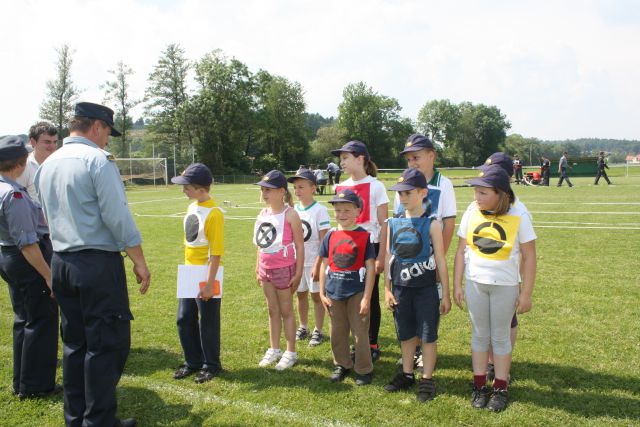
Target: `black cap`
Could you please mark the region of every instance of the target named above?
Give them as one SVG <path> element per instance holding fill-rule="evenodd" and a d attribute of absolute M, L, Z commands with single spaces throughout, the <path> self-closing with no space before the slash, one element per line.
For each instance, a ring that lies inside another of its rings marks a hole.
<path fill-rule="evenodd" d="M 396 184 L 389 189 L 392 191 L 407 191 L 412 190 L 416 188 L 427 188 L 427 183 L 426 178 L 423 173 L 418 170 L 414 168 L 409 168 L 404 170 L 402 174 L 398 179 Z"/>
<path fill-rule="evenodd" d="M 343 152 L 348 152 L 353 154 L 357 156 L 364 156 L 368 160 L 370 157 L 366 146 L 363 142 L 356 140 L 352 140 L 347 143 L 339 149 L 330 151 L 332 155 L 339 156 Z"/>
<path fill-rule="evenodd" d="M 423 149 L 427 149 L 436 150 L 431 140 L 427 137 L 421 134 L 414 134 L 409 136 L 405 145 L 405 149 L 399 154 L 404 154 L 410 152 L 418 151 Z"/>
<path fill-rule="evenodd" d="M 509 177 L 512 177 L 514 173 L 513 161 L 511 157 L 507 154 L 502 152 L 496 152 L 489 156 L 486 160 L 484 164 L 478 167 L 481 171 L 492 165 L 499 165 L 507 173 Z"/>
<path fill-rule="evenodd" d="M 0 138 L 0 161 L 11 160 L 17 159 L 28 154 L 28 152 L 22 139 L 20 136 L 11 135 L 7 135 Z"/>
<path fill-rule="evenodd" d="M 342 190 L 335 195 L 328 203 L 334 204 L 339 203 L 350 203 L 354 204 L 358 208 L 362 208 L 362 202 L 360 198 L 356 193 L 351 190 L 347 188 Z"/>
<path fill-rule="evenodd" d="M 471 186 L 478 186 L 496 188 L 505 192 L 511 195 L 513 195 L 510 185 L 510 178 L 505 170 L 500 165 L 494 164 L 483 167 L 478 177 L 464 181 Z"/>
<path fill-rule="evenodd" d="M 213 181 L 212 173 L 208 167 L 201 163 L 193 163 L 184 170 L 181 175 L 171 178 L 171 183 L 184 185 L 193 184 L 204 186 L 209 186 Z"/>
<path fill-rule="evenodd" d="M 317 184 L 316 177 L 312 170 L 306 169 L 299 169 L 296 173 L 296 175 L 292 177 L 287 178 L 288 183 L 293 183 L 298 179 L 304 179 L 310 181 L 315 185 Z"/>
<path fill-rule="evenodd" d="M 84 117 L 94 119 L 98 119 L 104 122 L 111 127 L 111 131 L 110 135 L 116 137 L 121 136 L 120 132 L 114 128 L 114 119 L 113 121 L 114 111 L 107 107 L 102 105 L 88 102 L 80 102 L 75 105 L 75 110 L 74 115 L 78 117 Z"/>
<path fill-rule="evenodd" d="M 261 181 L 254 184 L 261 186 L 269 188 L 287 188 L 287 181 L 283 173 L 278 170 L 272 170 L 262 177 Z"/>

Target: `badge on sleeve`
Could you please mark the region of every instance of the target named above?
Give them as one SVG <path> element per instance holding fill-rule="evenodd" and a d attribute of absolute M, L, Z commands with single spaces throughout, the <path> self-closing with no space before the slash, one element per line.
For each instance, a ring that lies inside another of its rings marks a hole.
<path fill-rule="evenodd" d="M 13 197 L 17 199 L 23 199 L 23 196 L 21 192 L 17 191 L 16 191 L 13 193 Z"/>

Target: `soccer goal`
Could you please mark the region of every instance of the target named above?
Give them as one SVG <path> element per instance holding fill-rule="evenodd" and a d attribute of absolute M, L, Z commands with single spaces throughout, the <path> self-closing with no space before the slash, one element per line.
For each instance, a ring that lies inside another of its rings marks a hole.
<path fill-rule="evenodd" d="M 141 185 L 167 185 L 168 178 L 167 165 L 167 158 L 120 158 L 116 160 L 116 164 L 120 172 L 123 182 L 130 184 Z"/>

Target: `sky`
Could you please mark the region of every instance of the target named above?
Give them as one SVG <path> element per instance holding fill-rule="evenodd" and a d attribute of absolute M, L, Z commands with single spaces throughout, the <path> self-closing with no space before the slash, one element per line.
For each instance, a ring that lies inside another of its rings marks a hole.
<path fill-rule="evenodd" d="M 135 70 L 131 80 L 131 97 L 143 98 L 148 76 L 167 44 L 178 43 L 193 61 L 216 49 L 247 64 L 253 72 L 263 69 L 303 85 L 308 112 L 336 117 L 344 86 L 362 80 L 380 94 L 398 99 L 403 115 L 415 120 L 421 107 L 431 99 L 448 99 L 456 103 L 467 101 L 497 106 L 512 124 L 509 133 L 554 140 L 590 137 L 640 140 L 640 54 L 640 2 L 633 0 L 485 0 L 434 1 L 406 0 L 261 0 L 210 1 L 202 0 L 95 0 L 19 1 L 1 0 L 0 53 L 0 135 L 24 133 L 39 117 L 39 107 L 46 95 L 46 82 L 56 76 L 56 48 L 67 43 L 73 50 L 72 79 L 82 91 L 79 101 L 103 102 L 103 86 L 120 60 Z M 142 115 L 141 106 L 134 111 L 135 119 Z"/>

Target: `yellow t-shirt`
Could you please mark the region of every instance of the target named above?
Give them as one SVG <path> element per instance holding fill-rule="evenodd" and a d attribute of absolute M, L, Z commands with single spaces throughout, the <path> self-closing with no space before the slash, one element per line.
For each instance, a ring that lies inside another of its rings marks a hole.
<path fill-rule="evenodd" d="M 185 264 L 190 265 L 207 265 L 210 256 L 222 256 L 224 252 L 224 216 L 220 209 L 211 209 L 205 221 L 204 228 L 204 233 L 209 243 L 209 246 L 194 247 L 186 246 L 186 233 L 184 238 L 185 248 Z M 218 206 L 212 198 L 202 203 L 195 202 L 199 207 L 210 208 Z"/>

